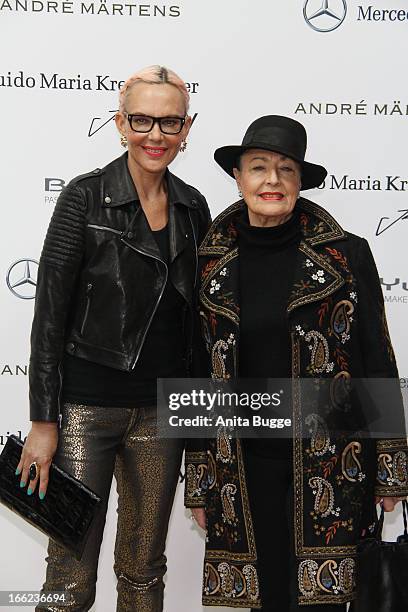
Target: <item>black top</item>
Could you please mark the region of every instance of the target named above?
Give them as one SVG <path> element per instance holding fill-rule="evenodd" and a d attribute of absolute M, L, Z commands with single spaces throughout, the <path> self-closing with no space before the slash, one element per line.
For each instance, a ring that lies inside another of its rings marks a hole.
<path fill-rule="evenodd" d="M 183 314 L 185 301 L 168 278 L 164 291 L 152 321 L 136 366 L 130 373 L 122 371 L 69 355 L 64 356 L 63 369 L 62 400 L 88 405 L 117 407 L 138 407 L 155 404 L 157 396 L 156 378 L 185 377 L 186 373 L 183 357 Z M 169 238 L 168 225 L 166 227 L 153 233 L 161 252 L 163 261 L 169 263 Z"/>
<path fill-rule="evenodd" d="M 291 343 L 286 309 L 289 291 L 293 281 L 293 276 L 301 233 L 299 216 L 296 211 L 287 222 L 275 227 L 257 227 L 249 225 L 247 210 L 237 223 L 240 269 L 240 331 L 239 376 L 243 378 L 274 378 L 291 379 Z M 291 445 L 284 439 L 275 439 L 254 439 L 245 441 L 247 448 L 256 453 L 272 456 L 290 455 Z M 290 385 L 284 391 L 290 394 Z M 263 383 L 259 381 L 256 386 L 262 387 Z"/>

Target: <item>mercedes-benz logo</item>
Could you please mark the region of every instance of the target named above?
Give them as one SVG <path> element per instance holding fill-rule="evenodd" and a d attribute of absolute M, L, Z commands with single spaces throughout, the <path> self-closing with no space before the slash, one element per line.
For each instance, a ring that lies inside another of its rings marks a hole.
<path fill-rule="evenodd" d="M 11 265 L 7 273 L 6 278 L 7 285 L 10 291 L 17 297 L 23 299 L 33 299 L 35 296 L 35 292 L 37 281 L 37 276 L 38 262 L 32 259 L 20 259 Z"/>
<path fill-rule="evenodd" d="M 318 0 L 305 0 L 303 11 L 305 20 L 311 28 L 319 32 L 330 32 L 338 28 L 343 22 L 347 13 L 347 7 L 346 0 Z"/>

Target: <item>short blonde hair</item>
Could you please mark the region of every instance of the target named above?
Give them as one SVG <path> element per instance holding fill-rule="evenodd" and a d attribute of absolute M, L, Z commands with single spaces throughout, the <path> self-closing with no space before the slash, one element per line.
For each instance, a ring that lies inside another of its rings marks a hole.
<path fill-rule="evenodd" d="M 190 96 L 184 81 L 173 71 L 165 67 L 158 65 L 153 65 L 142 69 L 134 74 L 126 80 L 119 93 L 119 111 L 124 112 L 126 96 L 130 88 L 132 88 L 136 83 L 141 82 L 152 84 L 170 84 L 177 88 L 182 94 L 184 98 L 186 110 L 186 114 L 188 113 L 190 100 Z"/>

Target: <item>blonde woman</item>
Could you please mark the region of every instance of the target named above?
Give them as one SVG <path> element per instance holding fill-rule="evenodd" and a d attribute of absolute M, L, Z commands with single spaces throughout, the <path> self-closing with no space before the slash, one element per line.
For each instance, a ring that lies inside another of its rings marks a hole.
<path fill-rule="evenodd" d="M 62 192 L 51 220 L 40 261 L 30 360 L 30 416 L 32 423 L 18 469 L 27 494 L 45 498 L 51 459 L 86 484 L 102 498 L 102 508 L 93 526 L 81 562 L 53 542 L 49 542 L 45 591 L 67 591 L 72 599 L 62 610 L 88 611 L 94 602 L 99 552 L 103 534 L 107 504 L 113 473 L 118 485 L 118 524 L 115 552 L 118 598 L 117 611 L 160 612 L 163 608 L 163 577 L 166 571 L 165 542 L 178 476 L 183 447 L 182 441 L 156 439 L 156 378 L 188 375 L 192 333 L 192 298 L 197 268 L 196 250 L 210 222 L 209 211 L 204 196 L 168 171 L 168 166 L 185 146 L 191 123 L 188 92 L 182 79 L 166 67 L 151 66 L 128 78 L 121 91 L 116 123 L 126 152 L 103 168 L 74 178 Z M 38 465 L 36 479 L 29 481 L 29 468 L 34 462 Z M 59 607 L 43 605 L 37 608 L 58 611 Z"/>

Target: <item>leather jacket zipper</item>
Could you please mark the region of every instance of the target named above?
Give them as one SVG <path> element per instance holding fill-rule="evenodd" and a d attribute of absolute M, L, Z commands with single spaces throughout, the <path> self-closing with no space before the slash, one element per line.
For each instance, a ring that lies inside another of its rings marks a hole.
<path fill-rule="evenodd" d="M 191 217 L 190 210 L 188 210 L 188 214 L 192 230 L 195 248 L 195 271 L 194 286 L 195 288 L 197 282 L 198 268 L 198 245 L 193 222 Z"/>
<path fill-rule="evenodd" d="M 145 252 L 135 247 L 127 242 L 125 243 L 128 247 L 139 253 L 143 255 L 151 258 L 162 263 L 165 267 L 166 272 L 165 277 L 165 281 L 159 295 L 153 310 L 151 314 L 146 327 L 143 334 L 141 342 L 134 361 L 132 367 L 134 370 L 139 357 L 145 341 L 146 336 L 163 294 L 167 283 L 168 275 L 168 266 L 164 261 L 159 258 Z"/>
<path fill-rule="evenodd" d="M 86 293 L 86 302 L 85 311 L 82 323 L 80 330 L 80 335 L 83 336 L 84 331 L 88 316 L 90 307 L 91 299 L 91 294 L 93 286 L 91 282 L 87 284 Z"/>
<path fill-rule="evenodd" d="M 118 235 L 122 235 L 123 233 L 122 231 L 112 228 L 105 226 L 101 226 L 93 224 L 89 224 L 86 226 L 95 229 L 107 231 L 114 233 Z"/>
<path fill-rule="evenodd" d="M 195 300 L 195 296 L 193 293 L 193 299 L 192 304 L 188 305 L 190 313 L 190 325 L 189 334 L 190 336 L 188 341 L 187 352 L 186 359 L 187 357 L 187 365 L 188 371 L 191 371 L 192 364 L 193 358 L 193 327 L 195 323 L 194 308 Z M 190 210 L 188 210 L 188 214 L 192 231 L 195 249 L 195 270 L 194 285 L 194 289 L 196 288 L 198 272 L 198 247 L 196 235 L 193 221 L 191 217 Z"/>

